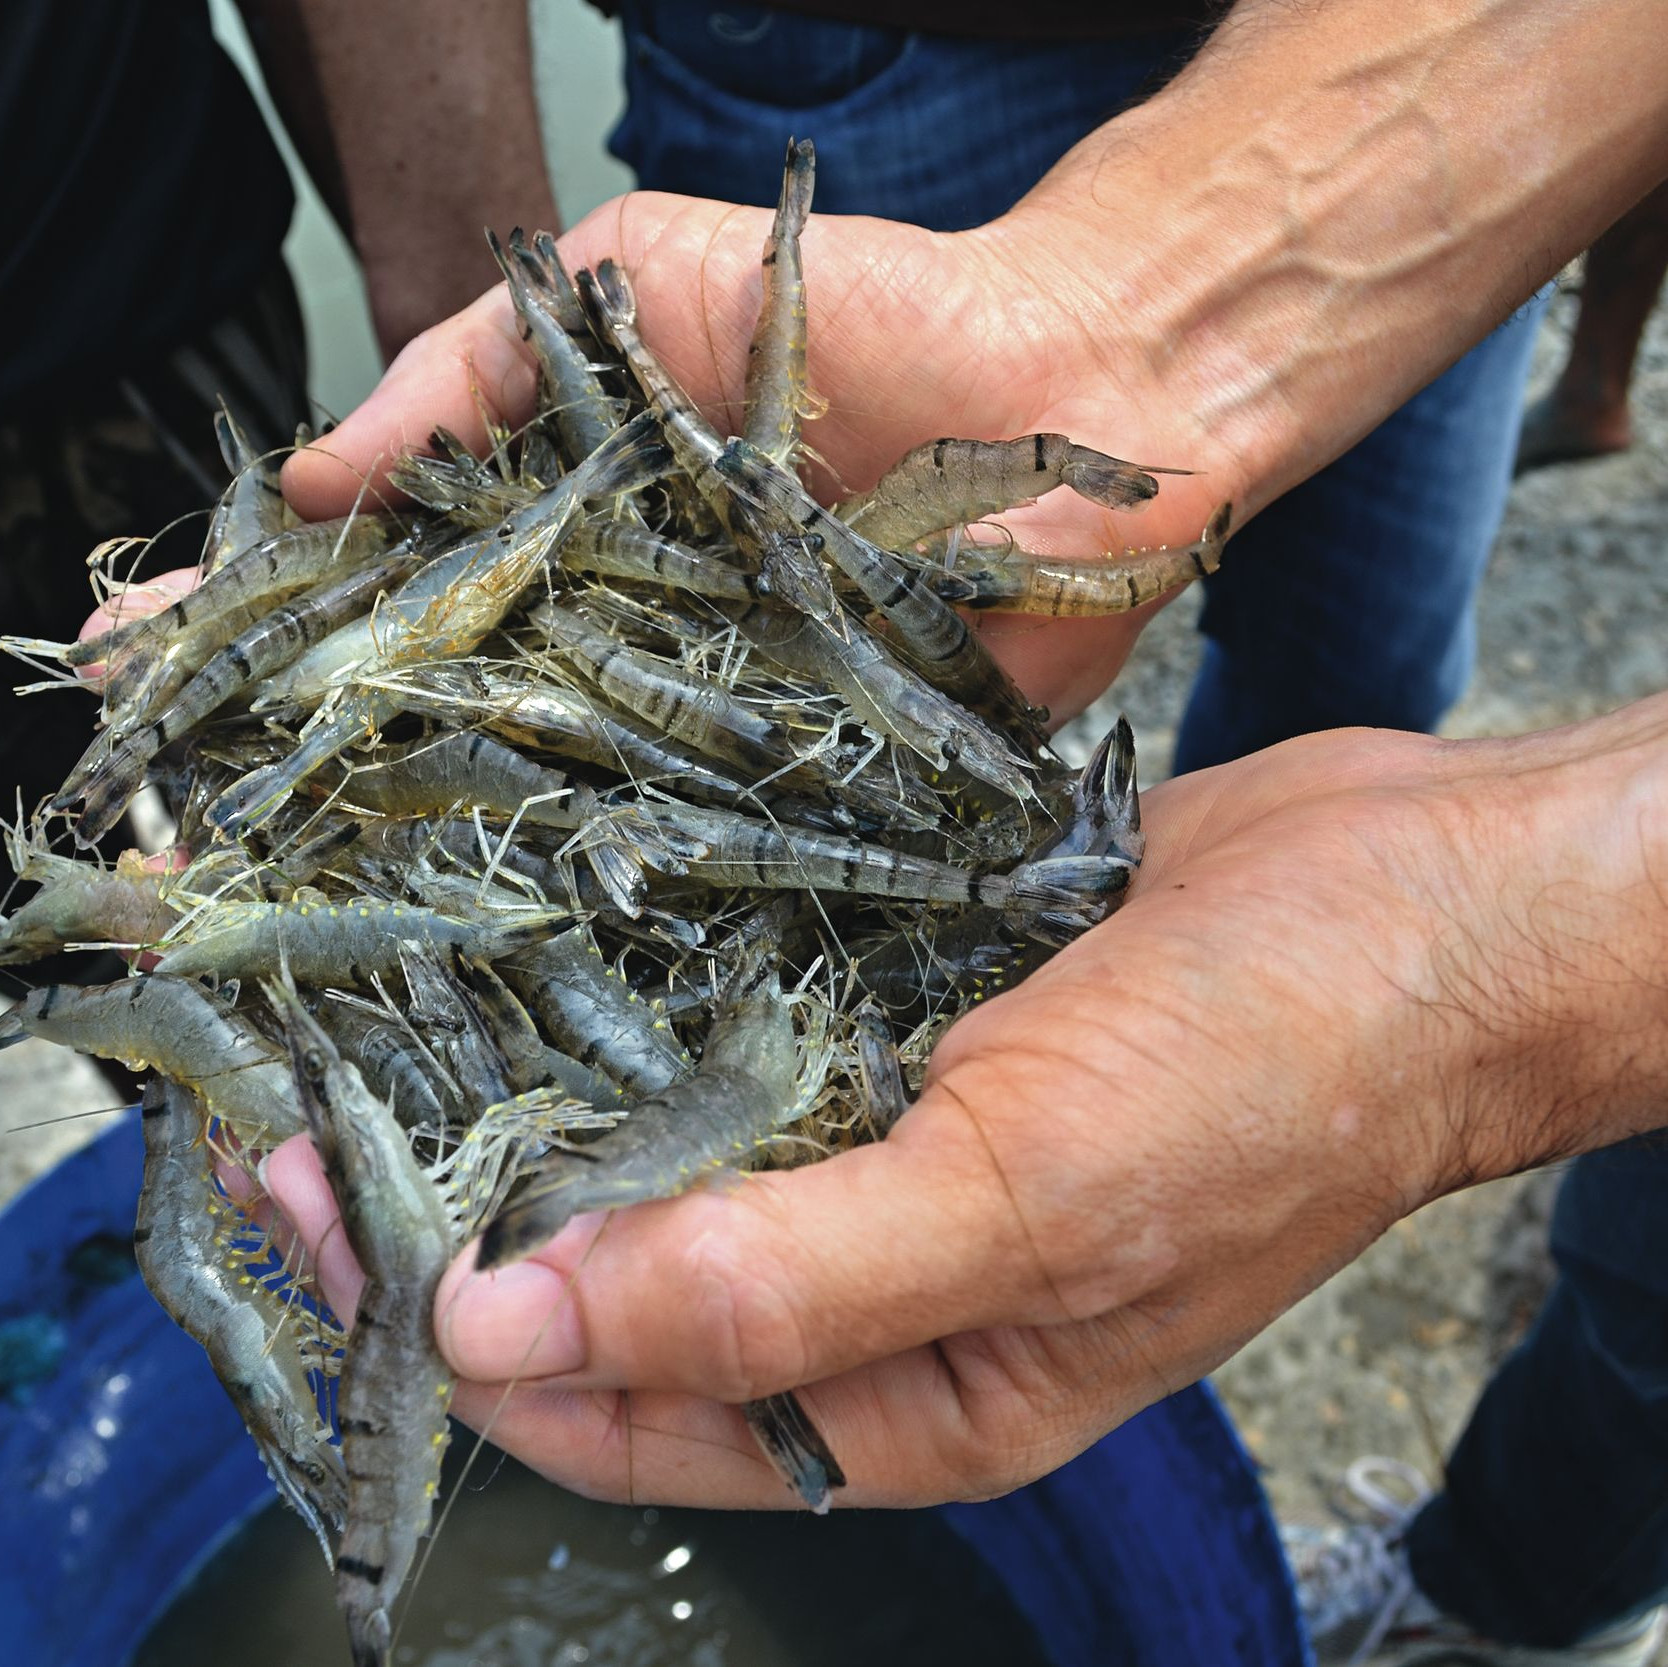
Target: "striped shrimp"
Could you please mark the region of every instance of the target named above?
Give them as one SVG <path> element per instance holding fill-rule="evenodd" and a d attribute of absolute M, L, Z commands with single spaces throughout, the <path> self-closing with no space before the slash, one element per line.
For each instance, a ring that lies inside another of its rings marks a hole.
<path fill-rule="evenodd" d="M 859 528 L 868 541 L 895 550 L 931 533 L 1029 503 L 1061 484 L 1090 501 L 1113 510 L 1137 508 L 1159 491 L 1155 474 L 1186 474 L 1190 471 L 1135 465 L 1076 444 L 1064 435 L 1040 433 L 1002 441 L 941 438 L 929 441 L 909 452 L 869 492 L 843 500 L 834 512 L 846 524 Z"/>
<path fill-rule="evenodd" d="M 353 771 L 343 789 L 347 801 L 389 816 L 423 815 L 462 805 L 517 819 L 519 825 L 588 831 L 585 847 L 591 866 L 617 907 L 628 914 L 639 912 L 647 888 L 640 861 L 671 860 L 654 845 L 651 828 L 640 828 L 638 844 L 608 831 L 612 822 L 641 824 L 633 811 L 609 812 L 590 787 L 558 771 L 539 766 L 508 746 L 477 733 L 455 732 L 381 751 L 374 762 Z"/>
<path fill-rule="evenodd" d="M 779 465 L 790 465 L 799 448 L 801 418 L 816 410 L 806 386 L 806 306 L 800 239 L 811 208 L 815 174 L 815 156 L 812 142 L 789 140 L 780 199 L 762 257 L 763 291 L 757 324 L 750 344 L 746 378 L 744 431 L 746 438 Z"/>
<path fill-rule="evenodd" d="M 160 710 L 210 657 L 275 603 L 317 584 L 335 568 L 370 560 L 385 549 L 392 523 L 382 516 L 363 514 L 346 519 L 311 523 L 273 535 L 226 563 L 166 609 L 79 644 L 65 657 L 67 665 L 105 663 L 104 700 L 111 722 L 126 723 L 130 712 L 142 720 Z"/>
<path fill-rule="evenodd" d="M 297 1309 L 252 1273 L 233 1271 L 227 1218 L 241 1215 L 217 1190 L 202 1108 L 186 1088 L 154 1078 L 146 1086 L 141 1109 L 145 1154 L 134 1239 L 135 1255 L 146 1286 L 174 1323 L 200 1344 L 249 1431 L 277 1489 L 317 1537 L 328 1561 L 334 1562 L 330 1536 L 341 1529 L 348 1503 L 348 1485 L 341 1459 L 319 1414 L 314 1389 L 294 1342 L 280 1338 L 280 1327 L 297 1324 Z"/>
<path fill-rule="evenodd" d="M 796 760 L 785 726 L 734 697 L 720 685 L 664 659 L 620 642 L 572 609 L 546 603 L 533 611 L 532 621 L 567 659 L 583 668 L 605 694 L 671 738 L 730 765 L 766 775 Z"/>
<path fill-rule="evenodd" d="M 903 1077 L 898 1050 L 889 1021 L 874 1001 L 864 1001 L 854 1013 L 857 1048 L 858 1072 L 863 1104 L 877 1135 L 884 1138 L 909 1108 L 909 1100 Z"/>
<path fill-rule="evenodd" d="M 537 253 L 524 243 L 520 227 L 511 232 L 508 252 L 489 230 L 488 242 L 504 276 L 524 334 L 538 359 L 558 435 L 570 463 L 590 455 L 622 425 L 624 402 L 607 394 L 585 350 L 564 325 L 562 316 L 583 318 L 570 282 L 555 255 L 554 245 L 536 240 Z"/>
<path fill-rule="evenodd" d="M 115 740 L 90 771 L 73 773 L 59 797 L 79 792 L 84 807 L 75 827 L 78 844 L 93 845 L 114 825 L 142 784 L 147 763 L 164 747 L 186 735 L 251 684 L 277 670 L 370 605 L 379 594 L 408 570 L 414 558 L 410 548 L 323 584 L 263 615 L 210 660 L 157 716 L 142 727 Z"/>
<path fill-rule="evenodd" d="M 979 904 L 997 910 L 1021 930 L 1055 930 L 1051 922 L 1074 920 L 1085 912 L 1104 911 L 1104 899 L 1125 891 L 1133 865 L 1123 850 L 1028 861 L 1005 873 L 983 873 L 861 840 L 821 834 L 721 810 L 671 803 L 654 808 L 655 820 L 685 843 L 684 867 L 689 877 L 715 885 L 832 892 L 950 904 Z"/>
<path fill-rule="evenodd" d="M 818 504 L 793 476 L 777 468 L 743 440 L 731 440 L 713 464 L 714 472 L 727 481 L 738 497 L 751 502 L 783 536 L 817 535 L 828 558 L 860 591 L 893 630 L 899 649 L 939 688 L 976 710 L 996 716 L 1007 727 L 1040 740 L 1040 731 L 1032 709 L 958 613 L 935 593 L 928 579 L 898 557 L 870 543 Z M 739 519 L 733 529 L 745 549 L 756 521 Z"/>
<path fill-rule="evenodd" d="M 477 1264 L 486 1270 L 521 1258 L 583 1211 L 615 1208 L 683 1192 L 706 1175 L 754 1162 L 782 1126 L 800 1114 L 799 1054 L 791 1012 L 783 998 L 775 957 L 760 950 L 748 952 L 724 991 L 698 1067 L 681 1081 L 663 1086 L 632 1105 L 627 1121 L 579 1153 L 551 1153 L 531 1169 L 527 1188 L 488 1225 Z"/>
<path fill-rule="evenodd" d="M 493 961 L 540 942 L 570 917 L 567 909 L 542 909 L 490 922 L 457 918 L 432 909 L 367 896 L 334 902 L 245 902 L 218 904 L 182 923 L 182 936 L 164 946 L 156 973 L 182 979 L 213 975 L 223 979 L 264 974 L 285 960 L 299 983 L 319 985 L 369 985 L 374 978 L 399 972 L 401 943 L 408 940 Z"/>
<path fill-rule="evenodd" d="M 339 994 L 320 1003 L 316 1017 L 346 1059 L 356 1066 L 371 1089 L 393 1109 L 402 1127 L 440 1132 L 452 1121 L 446 1085 L 437 1083 L 431 1068 L 414 1045 L 409 1029 L 380 1008 Z"/>
<path fill-rule="evenodd" d="M 596 517 L 580 526 L 561 554 L 564 568 L 605 577 L 650 582 L 713 599 L 745 601 L 759 594 L 758 578 L 711 551 L 693 548 L 642 527 Z"/>
<path fill-rule="evenodd" d="M 225 1123 L 243 1146 L 270 1146 L 302 1130 L 292 1075 L 278 1050 L 227 1004 L 186 980 L 152 974 L 101 986 L 45 986 L 32 990 L 0 1019 L 0 1048 L 32 1035 L 84 1052 L 154 1070 L 190 1088 L 202 1101 L 207 1113 Z"/>
<path fill-rule="evenodd" d="M 303 1007 L 292 986 L 267 985 L 266 993 L 282 1020 L 306 1122 L 341 1210 L 344 1231 L 365 1276 L 341 1369 L 337 1407 L 347 1485 L 346 1513 L 335 1562 L 338 1603 L 346 1618 L 354 1667 L 388 1667 L 392 1638 L 390 1611 L 431 1520 L 448 1433 L 447 1415 L 455 1383 L 433 1339 L 432 1314 L 436 1289 L 455 1249 L 454 1225 L 438 1190 L 415 1160 L 402 1128 Z"/>
<path fill-rule="evenodd" d="M 1018 800 L 1028 796 L 1027 762 L 996 729 L 940 692 L 917 673 L 897 661 L 884 643 L 853 620 L 846 622 L 843 637 L 806 615 L 755 607 L 736 617 L 743 633 L 769 659 L 793 673 L 838 690 L 864 724 L 909 748 L 936 768 L 947 771 L 953 764 Z"/>
<path fill-rule="evenodd" d="M 1231 526 L 1232 506 L 1225 503 L 1215 511 L 1199 539 L 1189 544 L 1132 549 L 1091 560 L 1042 556 L 1016 547 L 962 543 L 955 569 L 933 566 L 928 569 L 932 584 L 960 604 L 975 609 L 991 608 L 1055 618 L 1099 616 L 1127 611 L 1150 603 L 1218 570 Z M 920 542 L 920 553 L 929 562 L 950 555 L 951 540 L 934 536 Z"/>
<path fill-rule="evenodd" d="M 631 1095 L 653 1094 L 670 1085 L 691 1069 L 690 1057 L 654 1004 L 640 996 L 603 957 L 590 930 L 581 924 L 515 957 L 499 967 L 506 981 L 536 1017 L 555 1045 L 585 1068 L 603 1072 Z"/>

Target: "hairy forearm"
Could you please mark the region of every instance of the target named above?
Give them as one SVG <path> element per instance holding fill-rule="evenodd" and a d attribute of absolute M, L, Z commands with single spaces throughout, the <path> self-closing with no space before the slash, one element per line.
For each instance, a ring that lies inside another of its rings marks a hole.
<path fill-rule="evenodd" d="M 1080 290 L 1078 310 L 1121 363 L 1135 363 L 1247 469 L 1256 508 L 1344 450 L 1499 322 L 1668 170 L 1668 35 L 1651 0 L 1242 0 L 1188 70 L 1151 102 L 1114 120 L 1073 150 L 1009 218 L 1019 238 L 1046 227 L 1047 252 Z"/>
<path fill-rule="evenodd" d="M 494 270 L 481 233 L 486 225 L 505 231 L 517 224 L 560 229 L 545 166 L 533 86 L 526 0 L 485 0 L 467 7 L 445 0 L 263 0 L 264 8 L 291 11 L 305 34 L 316 99 L 330 128 L 351 235 L 365 268 L 377 329 L 385 352 L 395 352 L 409 336 L 461 308 L 491 284 Z"/>

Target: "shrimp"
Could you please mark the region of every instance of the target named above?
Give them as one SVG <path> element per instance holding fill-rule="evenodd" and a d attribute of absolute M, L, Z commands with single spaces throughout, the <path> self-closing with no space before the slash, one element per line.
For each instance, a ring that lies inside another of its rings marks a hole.
<path fill-rule="evenodd" d="M 279 485 L 278 459 L 257 453 L 223 402 L 215 414 L 214 425 L 221 454 L 233 479 L 212 512 L 200 569 L 204 578 L 255 544 L 285 529 L 286 506 Z"/>
<path fill-rule="evenodd" d="M 830 1491 L 847 1485 L 843 1469 L 796 1394 L 790 1391 L 743 1403 L 741 1410 L 749 1428 L 768 1460 L 812 1513 L 823 1516 L 830 1509 Z"/>
<path fill-rule="evenodd" d="M 158 941 L 177 916 L 162 894 L 166 876 L 142 870 L 135 854 L 126 852 L 112 871 L 43 851 L 35 851 L 20 866 L 20 879 L 40 882 L 41 890 L 8 918 L 0 919 L 0 964 L 32 960 L 77 943 L 110 943 L 138 949 Z"/>
<path fill-rule="evenodd" d="M 791 672 L 838 690 L 861 720 L 876 731 L 904 745 L 938 769 L 947 770 L 954 764 L 1017 800 L 1029 796 L 1028 761 L 994 727 L 951 700 L 915 672 L 899 663 L 880 640 L 851 620 L 841 637 L 811 617 L 755 607 L 736 617 L 743 633 L 766 657 Z"/>
<path fill-rule="evenodd" d="M 454 972 L 449 959 L 427 944 L 405 943 L 400 946 L 400 963 L 409 997 L 405 1018 L 428 1042 L 431 1050 L 446 1066 L 461 1094 L 460 1121 L 470 1121 L 488 1107 L 511 1100 L 520 1090 L 511 1082 L 508 1065 L 469 990 Z"/>
<path fill-rule="evenodd" d="M 818 534 L 831 561 L 863 594 L 894 632 L 900 649 L 939 688 L 978 711 L 992 713 L 1016 732 L 1040 741 L 1040 726 L 1031 708 L 957 612 L 938 597 L 925 577 L 898 557 L 870 543 L 818 504 L 794 477 L 777 468 L 743 440 L 731 440 L 712 464 L 713 471 L 728 482 L 737 496 L 754 504 L 785 534 Z M 739 519 L 734 530 L 745 548 L 754 523 Z"/>
<path fill-rule="evenodd" d="M 225 1219 L 240 1214 L 217 1190 L 202 1108 L 186 1088 L 152 1078 L 141 1100 L 145 1156 L 134 1238 L 135 1255 L 146 1286 L 174 1323 L 200 1344 L 249 1431 L 278 1491 L 317 1537 L 328 1562 L 334 1563 L 330 1534 L 340 1531 L 349 1499 L 347 1477 L 297 1349 L 279 1336 L 281 1326 L 296 1323 L 290 1305 L 255 1275 L 235 1272 L 226 1262 L 231 1236 Z"/>
<path fill-rule="evenodd" d="M 565 656 L 585 669 L 603 692 L 671 738 L 725 763 L 770 774 L 796 759 L 785 726 L 741 703 L 721 686 L 658 657 L 620 643 L 572 609 L 546 603 L 534 611 L 533 622 Z"/>
<path fill-rule="evenodd" d="M 396 1022 L 392 1016 L 351 999 L 341 998 L 320 1003 L 316 1016 L 344 1056 L 357 1067 L 369 1086 L 392 1108 L 403 1127 L 442 1132 L 452 1120 L 445 1100 L 413 1043 L 408 1028 Z"/>
<path fill-rule="evenodd" d="M 910 1106 L 903 1078 L 898 1050 L 890 1024 L 874 1002 L 865 1000 L 854 1015 L 857 1038 L 859 1075 L 864 1107 L 877 1134 L 883 1139 Z"/>
<path fill-rule="evenodd" d="M 227 1124 L 243 1146 L 270 1146 L 302 1130 L 302 1122 L 291 1074 L 278 1051 L 229 1005 L 184 979 L 153 974 L 101 986 L 45 986 L 32 990 L 0 1019 L 0 1048 L 32 1035 L 84 1052 L 153 1069 L 188 1087 L 201 1099 L 208 1114 Z"/>
<path fill-rule="evenodd" d="M 1020 506 L 1063 484 L 1103 508 L 1125 509 L 1139 507 L 1158 493 L 1156 474 L 1187 474 L 1191 472 L 1132 464 L 1076 444 L 1064 435 L 1040 433 L 1002 441 L 939 438 L 913 449 L 868 492 L 842 501 L 833 512 L 875 544 L 894 550 L 928 534 Z"/>
<path fill-rule="evenodd" d="M 602 576 L 652 582 L 713 599 L 745 601 L 759 594 L 758 579 L 708 549 L 695 549 L 641 527 L 595 517 L 578 528 L 561 555 L 564 568 Z"/>
<path fill-rule="evenodd" d="M 653 841 L 652 828 L 644 826 L 639 845 L 610 831 L 615 824 L 642 824 L 633 810 L 609 811 L 590 787 L 562 773 L 539 766 L 511 748 L 480 734 L 454 733 L 382 751 L 375 763 L 354 770 L 344 786 L 348 801 L 388 815 L 423 814 L 462 805 L 476 806 L 526 825 L 587 831 L 586 850 L 591 866 L 616 906 L 629 915 L 640 911 L 646 890 L 641 861 L 665 864 L 674 860 Z"/>
<path fill-rule="evenodd" d="M 586 353 L 563 323 L 563 317 L 584 319 L 568 278 L 555 256 L 554 243 L 549 244 L 549 259 L 543 258 L 546 245 L 540 240 L 538 254 L 526 246 L 519 227 L 511 232 L 507 253 L 492 232 L 486 233 L 494 256 L 504 276 L 524 334 L 538 359 L 558 435 L 571 463 L 590 455 L 622 425 L 624 403 L 606 393 Z"/>
<path fill-rule="evenodd" d="M 604 1073 L 629 1094 L 654 1094 L 670 1085 L 692 1068 L 689 1054 L 677 1040 L 666 1017 L 628 985 L 602 955 L 590 930 L 580 924 L 501 965 L 505 980 L 538 1019 L 553 1043 L 585 1068 Z"/>
<path fill-rule="evenodd" d="M 988 874 L 851 838 L 840 838 L 714 809 L 669 803 L 654 808 L 655 819 L 685 843 L 684 866 L 690 878 L 716 885 L 827 891 L 938 903 L 977 903 L 1001 912 L 1022 929 L 1065 930 L 1050 923 L 1076 920 L 1084 911 L 1100 910 L 1108 895 L 1120 896 L 1127 886 L 1131 864 L 1125 852 L 1062 855 L 1058 860 L 1031 860 L 1004 874 Z"/>
<path fill-rule="evenodd" d="M 806 307 L 800 240 L 810 210 L 815 178 L 815 156 L 812 142 L 789 140 L 779 203 L 762 255 L 763 291 L 757 325 L 750 345 L 746 380 L 744 433 L 747 439 L 780 466 L 790 464 L 799 447 L 801 418 L 816 409 L 806 388 Z"/>
<path fill-rule="evenodd" d="M 553 1152 L 530 1169 L 528 1187 L 492 1220 L 482 1238 L 477 1265 L 486 1270 L 522 1258 L 582 1211 L 616 1208 L 682 1193 L 704 1176 L 755 1161 L 782 1126 L 799 1114 L 798 1052 L 792 1015 L 783 999 L 775 956 L 758 946 L 746 953 L 721 997 L 699 1066 L 693 1074 L 634 1103 L 626 1122 L 577 1153 Z"/>
<path fill-rule="evenodd" d="M 313 984 L 368 986 L 374 978 L 399 971 L 401 944 L 407 940 L 496 960 L 544 940 L 555 926 L 571 918 L 565 909 L 526 910 L 519 919 L 487 923 L 448 916 L 431 909 L 366 896 L 334 902 L 245 902 L 219 905 L 201 919 L 187 919 L 190 936 L 163 947 L 156 973 L 181 979 L 212 975 L 224 978 L 258 975 L 286 960 L 298 982 Z"/>
<path fill-rule="evenodd" d="M 1215 511 L 1199 539 L 1191 544 L 1134 549 L 1092 560 L 1045 557 L 1019 548 L 962 544 L 963 559 L 952 572 L 937 567 L 930 570 L 935 589 L 940 587 L 940 573 L 956 602 L 975 609 L 993 608 L 1048 617 L 1086 617 L 1122 612 L 1150 603 L 1218 570 L 1230 530 L 1232 509 L 1226 502 Z M 948 549 L 948 540 L 923 540 L 922 553 L 929 558 Z"/>
<path fill-rule="evenodd" d="M 79 793 L 84 807 L 75 827 L 78 844 L 92 846 L 114 825 L 142 784 L 145 768 L 158 751 L 185 735 L 254 682 L 274 672 L 358 613 L 410 567 L 414 555 L 408 549 L 314 588 L 301 597 L 265 613 L 209 661 L 156 717 L 134 732 L 117 736 L 111 746 L 96 745 L 97 760 L 89 770 L 85 759 L 72 773 L 55 804 Z"/>
<path fill-rule="evenodd" d="M 414 1158 L 404 1132 L 301 1004 L 292 983 L 262 986 L 282 1022 L 306 1123 L 341 1209 L 343 1230 L 366 1276 L 342 1365 L 337 1404 L 348 1489 L 344 1524 L 335 1561 L 338 1602 L 346 1617 L 354 1667 L 388 1667 L 392 1631 L 389 1613 L 431 1520 L 448 1433 L 447 1415 L 455 1383 L 432 1337 L 432 1311 L 438 1283 L 456 1247 L 453 1226 L 439 1193 Z"/>

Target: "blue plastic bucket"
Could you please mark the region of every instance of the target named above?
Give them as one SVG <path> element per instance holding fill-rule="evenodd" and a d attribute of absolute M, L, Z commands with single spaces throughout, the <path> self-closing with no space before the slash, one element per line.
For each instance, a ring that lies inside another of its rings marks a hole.
<path fill-rule="evenodd" d="M 269 1503 L 273 1491 L 241 1425 L 196 1345 L 177 1331 L 141 1288 L 128 1251 L 142 1160 L 137 1117 L 129 1117 L 21 1194 L 0 1218 L 0 1659 L 36 1667 L 121 1667 L 184 1582 L 234 1526 Z M 976 1549 L 1027 1616 L 1055 1667 L 1304 1667 L 1310 1662 L 1271 1517 L 1250 1463 L 1211 1393 L 1201 1385 L 1163 1401 L 1051 1476 L 996 1502 L 943 1508 L 948 1522 Z"/>

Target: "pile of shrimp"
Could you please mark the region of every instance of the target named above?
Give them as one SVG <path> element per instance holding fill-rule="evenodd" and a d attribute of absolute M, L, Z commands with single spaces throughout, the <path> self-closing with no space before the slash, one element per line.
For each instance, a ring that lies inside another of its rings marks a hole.
<path fill-rule="evenodd" d="M 12 833 L 14 864 L 39 890 L 0 926 L 0 959 L 112 944 L 133 953 L 133 974 L 111 986 L 35 988 L 0 1024 L 0 1041 L 30 1034 L 149 1068 L 140 1266 L 161 1303 L 208 1351 L 280 1487 L 332 1560 L 357 1663 L 388 1660 L 391 1607 L 431 1521 L 451 1387 L 429 1320 L 437 1280 L 460 1246 L 479 1236 L 483 1268 L 525 1256 L 577 1214 L 668 1196 L 727 1169 L 808 1161 L 884 1133 L 905 1110 L 942 1028 L 1117 908 L 1142 853 L 1132 740 L 1122 720 L 1075 777 L 1047 749 L 1043 719 L 1002 671 L 965 615 L 982 607 L 1053 616 L 1125 610 L 1215 568 L 1229 527 L 1224 507 L 1194 544 L 1063 564 L 961 530 L 1059 486 L 1116 509 L 1136 508 L 1160 489 L 1155 473 L 1046 433 L 997 442 L 940 439 L 909 454 L 871 490 L 825 509 L 800 481 L 808 391 L 800 236 L 813 194 L 813 148 L 790 143 L 749 363 L 743 435 L 712 429 L 643 341 L 628 276 L 608 260 L 569 279 L 548 236 L 492 244 L 541 374 L 541 415 L 476 458 L 444 432 L 392 473 L 407 508 L 369 504 L 336 522 L 293 524 L 265 459 L 220 417 L 233 480 L 213 515 L 198 586 L 165 610 L 79 644 L 10 643 L 19 654 L 97 676 L 102 725 L 60 794 Z M 256 1157 L 303 1131 L 317 1144 L 367 1283 L 349 1336 L 261 1228 Z M 802 1404 L 787 1394 L 741 1408 L 765 1455 L 806 1505 L 821 1510 L 845 1478 Z M 152 782 L 178 816 L 178 857 L 170 872 L 85 856 Z"/>

